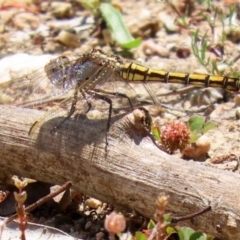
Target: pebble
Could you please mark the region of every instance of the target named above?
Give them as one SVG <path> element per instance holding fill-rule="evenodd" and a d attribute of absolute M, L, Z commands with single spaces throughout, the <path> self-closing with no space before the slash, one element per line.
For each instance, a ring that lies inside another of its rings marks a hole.
<path fill-rule="evenodd" d="M 236 118 L 239 119 L 240 119 L 240 107 L 238 107 L 235 112 Z"/>
<path fill-rule="evenodd" d="M 55 17 L 60 18 L 67 18 L 72 16 L 72 5 L 70 3 L 62 2 L 52 2 L 50 8 L 51 6 L 51 10 L 50 10 Z"/>
<path fill-rule="evenodd" d="M 102 205 L 102 202 L 94 198 L 90 198 L 86 200 L 85 205 L 89 207 L 89 208 L 96 209 Z"/>
<path fill-rule="evenodd" d="M 102 240 L 103 239 L 105 234 L 103 232 L 99 232 L 95 235 L 96 239 L 97 240 Z"/>
<path fill-rule="evenodd" d="M 56 38 L 56 40 L 68 47 L 79 47 L 80 45 L 80 41 L 78 37 L 76 36 L 77 35 L 68 31 L 63 30 L 63 31 L 60 32 Z"/>
<path fill-rule="evenodd" d="M 200 160 L 204 159 L 205 160 L 206 155 L 209 150 L 210 150 L 210 145 L 211 147 L 210 141 L 208 137 L 204 135 L 202 135 L 196 142 L 189 145 L 182 151 L 183 156 L 188 158 L 191 159 L 196 160 Z"/>
<path fill-rule="evenodd" d="M 90 222 L 89 220 L 85 225 L 84 229 L 87 231 L 87 230 L 91 228 L 92 224 L 91 220 Z"/>
<path fill-rule="evenodd" d="M 237 107 L 240 106 L 240 95 L 238 94 L 236 94 L 234 100 L 234 102 Z"/>

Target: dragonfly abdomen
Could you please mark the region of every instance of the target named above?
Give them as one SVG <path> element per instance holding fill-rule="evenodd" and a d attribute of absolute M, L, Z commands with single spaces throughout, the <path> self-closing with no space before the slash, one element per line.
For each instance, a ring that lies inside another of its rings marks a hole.
<path fill-rule="evenodd" d="M 120 75 L 124 80 L 129 81 L 140 81 L 144 82 L 151 81 L 155 82 L 172 83 L 176 83 L 188 85 L 192 85 L 202 87 L 217 87 L 224 88 L 230 91 L 238 91 L 240 88 L 240 79 L 223 76 L 212 75 L 204 74 L 200 74 L 173 72 L 169 72 L 161 70 L 153 69 L 131 62 L 133 63 L 127 63 L 122 66 L 120 71 Z"/>

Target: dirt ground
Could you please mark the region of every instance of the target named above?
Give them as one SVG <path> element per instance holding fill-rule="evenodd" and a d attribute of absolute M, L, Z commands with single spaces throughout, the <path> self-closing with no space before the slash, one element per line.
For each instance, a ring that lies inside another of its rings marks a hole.
<path fill-rule="evenodd" d="M 100 17 L 94 18 L 91 12 L 83 8 L 80 1 L 62 1 L 58 2 L 14 0 L 14 1 L 2 1 L 0 8 L 1 17 L 0 22 L 0 82 L 20 77 L 44 66 L 51 59 L 60 55 L 70 56 L 81 54 L 90 49 L 98 47 L 107 53 L 113 52 L 126 57 L 143 62 L 146 66 L 167 71 L 184 72 L 210 73 L 202 66 L 194 55 L 191 44 L 194 32 L 199 29 L 199 45 L 203 36 L 207 32 L 207 47 L 206 54 L 210 61 L 216 60 L 219 69 L 224 70 L 226 75 L 236 71 L 239 64 L 240 46 L 239 16 L 240 1 L 213 1 L 213 5 L 223 9 L 225 25 L 224 29 L 220 18 L 216 18 L 212 28 L 203 16 L 203 12 L 210 20 L 214 15 L 213 11 L 207 11 L 206 6 L 193 1 L 127 1 L 121 0 L 113 2 L 121 11 L 125 23 L 133 36 L 142 38 L 142 44 L 138 47 L 124 52 L 111 38 L 107 37 L 109 33 L 103 25 Z M 147 106 L 155 121 L 160 127 L 172 120 L 177 118 L 186 121 L 194 114 L 206 115 L 207 120 L 217 123 L 218 127 L 210 131 L 206 134 L 211 145 L 209 152 L 210 161 L 215 162 L 214 166 L 233 171 L 238 171 L 238 158 L 240 154 L 240 108 L 236 105 L 240 105 L 240 101 L 236 97 L 238 93 L 230 93 L 220 89 L 196 89 L 181 94 L 161 97 L 162 94 L 184 87 L 178 84 L 166 84 L 158 83 L 150 86 L 155 95 L 159 97 L 162 107 L 160 111 L 155 107 Z M 230 28 L 227 23 L 231 4 L 236 4 L 236 14 L 232 21 L 235 28 Z M 142 102 L 148 102 L 150 98 L 148 94 L 142 92 L 142 85 L 134 87 Z M 180 26 L 179 22 L 184 12 L 188 12 L 186 18 L 188 22 L 187 27 Z M 227 36 L 222 47 L 221 43 L 224 30 Z M 6 96 L 1 96 L 0 100 L 6 98 Z M 45 104 L 42 108 L 49 108 Z M 213 65 L 209 64 L 210 70 Z M 67 33 L 67 37 L 62 36 Z M 232 61 L 233 65 L 228 64 Z"/>

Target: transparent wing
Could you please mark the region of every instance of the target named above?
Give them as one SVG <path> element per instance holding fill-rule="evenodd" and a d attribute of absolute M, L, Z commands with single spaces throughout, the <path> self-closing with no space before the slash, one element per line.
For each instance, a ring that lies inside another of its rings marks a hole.
<path fill-rule="evenodd" d="M 64 95 L 74 88 L 74 80 L 71 85 L 63 86 L 64 78 L 63 70 L 59 67 L 61 63 L 65 68 L 76 61 L 77 57 L 71 58 L 66 58 L 69 60 L 64 62 L 62 57 L 59 57 L 47 64 L 45 67 L 35 71 L 22 77 L 5 82 L 0 84 L 0 104 L 8 104 L 25 107 L 33 107 L 58 98 L 62 99 L 65 97 Z M 59 78 L 59 82 L 51 82 L 49 78 L 50 74 L 54 74 Z"/>

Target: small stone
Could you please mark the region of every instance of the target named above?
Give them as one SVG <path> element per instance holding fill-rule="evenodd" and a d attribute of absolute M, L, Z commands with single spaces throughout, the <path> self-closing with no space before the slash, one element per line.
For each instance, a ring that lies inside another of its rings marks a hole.
<path fill-rule="evenodd" d="M 103 232 L 99 232 L 95 235 L 96 239 L 97 240 L 102 240 L 104 237 L 104 233 Z"/>
<path fill-rule="evenodd" d="M 186 146 L 185 148 L 182 152 L 183 156 L 189 159 L 198 160 L 205 160 L 207 152 L 210 150 L 210 145 L 211 147 L 210 141 L 207 136 L 202 135 L 196 142 Z"/>
<path fill-rule="evenodd" d="M 235 105 L 238 107 L 240 106 L 240 95 L 238 94 L 236 94 L 234 100 Z"/>
<path fill-rule="evenodd" d="M 188 58 L 186 57 L 190 56 L 191 53 L 190 48 L 186 47 L 180 47 L 176 49 L 176 53 L 179 58 Z"/>
<path fill-rule="evenodd" d="M 240 107 L 236 108 L 235 114 L 237 119 L 240 119 Z"/>
<path fill-rule="evenodd" d="M 144 43 L 142 45 L 143 52 L 148 55 L 152 55 L 155 54 L 162 57 L 168 57 L 170 56 L 170 52 L 169 49 L 164 46 L 162 46 L 156 43 L 153 40 L 149 39 L 151 40 L 144 41 Z"/>
<path fill-rule="evenodd" d="M 52 2 L 51 5 L 51 11 L 54 16 L 58 18 L 67 18 L 72 16 L 72 5 L 70 3 L 62 2 Z"/>
<path fill-rule="evenodd" d="M 85 224 L 84 230 L 85 228 L 85 231 L 91 228 L 92 224 L 92 223 L 93 222 L 89 221 Z"/>
<path fill-rule="evenodd" d="M 226 33 L 228 41 L 229 40 L 233 42 L 234 43 L 239 43 L 240 41 L 240 31 L 238 27 L 234 28 L 232 28 L 228 31 Z"/>
<path fill-rule="evenodd" d="M 102 205 L 102 202 L 98 200 L 93 198 L 90 198 L 86 200 L 85 205 L 89 207 L 89 208 L 96 209 Z"/>
<path fill-rule="evenodd" d="M 75 34 L 68 31 L 63 30 L 63 31 L 60 32 L 56 38 L 56 40 L 65 45 L 65 46 L 72 47 L 79 47 L 80 45 L 80 41 L 79 39 Z"/>
<path fill-rule="evenodd" d="M 78 232 L 82 231 L 84 225 L 83 224 L 84 219 L 83 218 L 79 220 L 74 222 L 74 231 Z"/>

